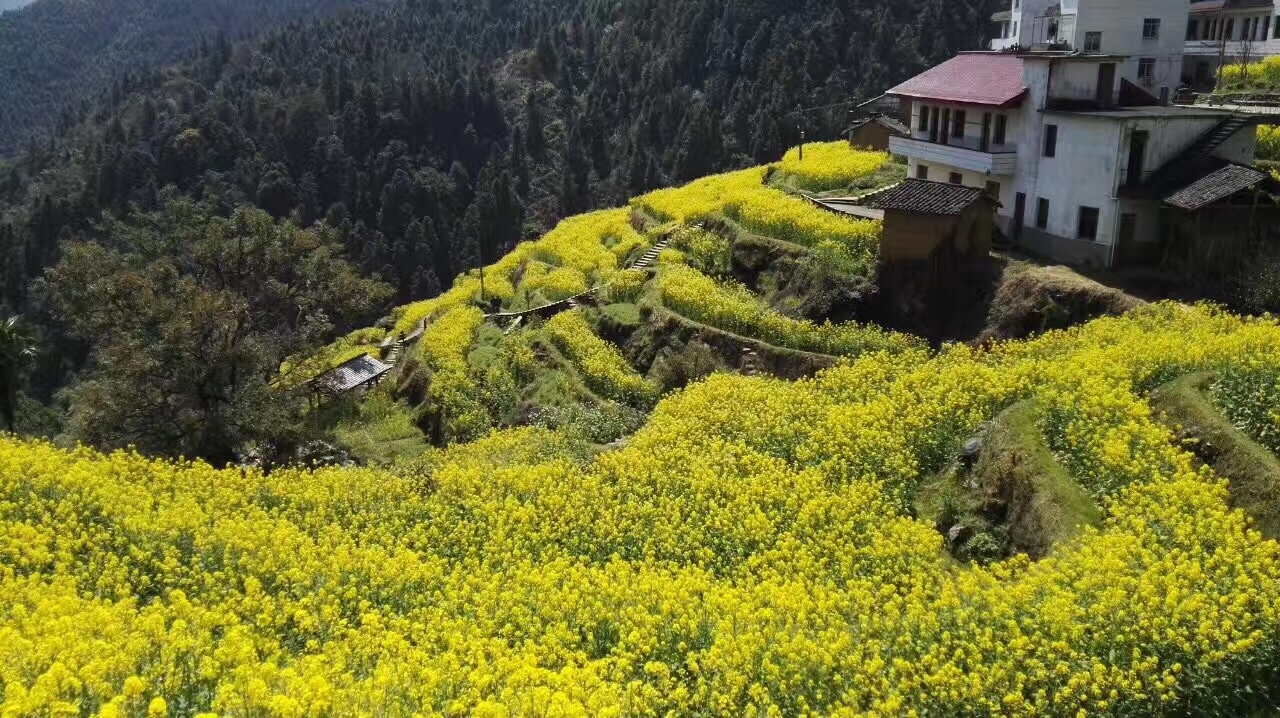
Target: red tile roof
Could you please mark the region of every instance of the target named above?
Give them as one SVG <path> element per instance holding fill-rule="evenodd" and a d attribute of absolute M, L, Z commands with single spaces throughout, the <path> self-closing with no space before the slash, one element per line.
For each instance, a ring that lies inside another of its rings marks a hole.
<path fill-rule="evenodd" d="M 959 55 L 887 91 L 887 94 L 944 102 L 1005 107 L 1017 105 L 1027 90 L 1023 83 L 1023 60 L 1014 54 L 974 53 Z"/>

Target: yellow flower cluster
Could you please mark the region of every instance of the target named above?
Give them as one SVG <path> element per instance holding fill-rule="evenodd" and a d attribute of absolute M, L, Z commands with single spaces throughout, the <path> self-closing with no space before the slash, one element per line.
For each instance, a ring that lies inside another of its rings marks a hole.
<path fill-rule="evenodd" d="M 867 275 L 873 268 L 882 227 L 881 222 L 854 220 L 837 216 L 818 207 L 809 202 L 763 184 L 765 168 L 755 168 L 705 178 L 679 188 L 659 190 L 633 200 L 632 204 L 654 216 L 687 224 L 699 222 L 716 215 L 729 217 L 751 232 L 811 248 L 834 249 L 840 253 L 842 262 L 851 271 Z M 856 179 L 859 175 L 850 175 L 846 181 Z"/>
<path fill-rule="evenodd" d="M 429 455 L 397 474 L 360 468 L 263 473 L 0 440 L 0 715 L 373 715 L 495 716 L 754 715 L 1120 715 L 1244 713 L 1280 668 L 1280 552 L 1228 506 L 1224 483 L 1193 463 L 1149 413 L 1144 394 L 1186 371 L 1226 372 L 1273 355 L 1280 333 L 1274 321 L 1238 319 L 1206 308 L 1157 305 L 1128 316 L 991 348 L 867 355 L 800 383 L 717 375 L 665 400 L 624 449 L 593 456 L 551 431 L 527 429 L 500 433 Z M 1103 530 L 1086 532 L 1035 564 L 1019 557 L 987 567 L 955 568 L 934 528 L 909 518 L 904 504 L 983 421 L 1024 400 L 1037 407 L 1044 435 L 1072 476 L 1097 496 L 1108 516 Z M 435 322 L 438 343 L 462 347 L 468 322 L 451 314 Z"/>
<path fill-rule="evenodd" d="M 780 164 L 780 168 L 799 188 L 813 192 L 822 192 L 848 186 L 853 179 L 874 173 L 889 161 L 888 153 L 854 149 L 846 140 L 826 143 L 812 143 L 804 145 L 802 160 L 800 148 L 794 148 L 787 152 Z"/>
<path fill-rule="evenodd" d="M 608 300 L 615 303 L 627 303 L 634 302 L 640 297 L 644 286 L 649 280 L 648 273 L 643 270 L 624 270 L 614 274 L 608 285 L 606 295 Z"/>
<path fill-rule="evenodd" d="M 755 233 L 811 248 L 838 251 L 842 256 L 842 262 L 851 272 L 865 276 L 871 273 L 878 253 L 879 241 L 883 227 L 882 222 L 871 220 L 855 220 L 823 210 L 808 202 L 769 188 L 763 188 L 742 198 L 727 209 L 727 213 L 747 229 Z"/>
<path fill-rule="evenodd" d="M 587 323 L 580 310 L 559 313 L 545 325 L 554 345 L 572 361 L 591 389 L 609 399 L 636 406 L 643 406 L 652 402 L 655 388 L 636 372 L 615 346 L 597 336 Z"/>
<path fill-rule="evenodd" d="M 1219 90 L 1229 92 L 1256 89 L 1275 91 L 1280 87 L 1280 57 L 1270 56 L 1255 62 L 1247 63 L 1232 63 L 1224 65 L 1220 70 L 1220 77 Z"/>
<path fill-rule="evenodd" d="M 1257 129 L 1257 146 L 1256 155 L 1258 159 L 1280 161 L 1280 127 L 1272 125 L 1260 125 Z"/>
<path fill-rule="evenodd" d="M 427 407 L 439 416 L 446 440 L 455 441 L 473 438 L 489 428 L 489 416 L 480 399 L 479 388 L 470 374 L 467 358 L 477 330 L 484 320 L 483 314 L 478 308 L 462 306 L 451 310 L 429 325 L 420 341 L 422 362 L 432 373 L 427 396 Z"/>
<path fill-rule="evenodd" d="M 663 268 L 658 281 L 659 293 L 664 304 L 685 317 L 721 330 L 756 339 L 781 347 L 802 351 L 834 355 L 854 355 L 877 351 L 903 351 L 924 346 L 921 342 L 907 335 L 884 331 L 878 327 L 853 324 L 816 324 L 807 320 L 796 320 L 773 311 L 745 288 L 717 282 L 691 267 L 673 264 Z"/>
<path fill-rule="evenodd" d="M 1211 386 L 1211 392 L 1215 401 L 1233 422 L 1257 440 L 1275 452 L 1280 453 L 1280 356 L 1273 354 L 1238 363 L 1220 372 Z"/>

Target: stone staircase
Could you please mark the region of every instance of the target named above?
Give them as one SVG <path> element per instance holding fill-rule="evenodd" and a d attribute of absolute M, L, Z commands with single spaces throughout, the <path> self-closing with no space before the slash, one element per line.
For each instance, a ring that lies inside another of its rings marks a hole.
<path fill-rule="evenodd" d="M 755 349 L 748 347 L 744 347 L 742 353 L 742 359 L 740 369 L 740 374 L 744 376 L 751 377 L 758 376 L 761 372 L 760 363 L 760 359 Z"/>
<path fill-rule="evenodd" d="M 1182 160 L 1191 162 L 1206 159 L 1219 147 L 1250 123 L 1249 119 L 1235 115 L 1231 115 L 1200 137 L 1182 156 Z"/>
<path fill-rule="evenodd" d="M 391 366 L 395 366 L 403 352 L 405 343 L 403 338 L 400 338 L 392 345 L 384 360 L 385 363 Z"/>
<path fill-rule="evenodd" d="M 650 268 L 657 260 L 661 252 L 669 246 L 670 242 L 670 237 L 665 237 L 656 243 L 641 257 L 630 267 L 631 269 L 646 270 Z"/>
<path fill-rule="evenodd" d="M 1201 177 L 1207 172 L 1217 168 L 1223 161 L 1213 158 L 1213 152 L 1251 123 L 1249 118 L 1231 114 L 1199 137 L 1185 150 L 1157 170 L 1138 178 L 1126 177 L 1122 190 L 1128 195 L 1144 192 L 1153 195 L 1160 195 L 1180 188 Z"/>

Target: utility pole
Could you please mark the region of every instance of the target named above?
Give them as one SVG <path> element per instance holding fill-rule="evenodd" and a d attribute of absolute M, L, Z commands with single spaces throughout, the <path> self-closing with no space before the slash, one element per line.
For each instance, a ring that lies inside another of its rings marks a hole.
<path fill-rule="evenodd" d="M 805 131 L 800 127 L 799 161 L 803 161 L 804 157 Z"/>
<path fill-rule="evenodd" d="M 484 276 L 485 266 L 483 248 L 483 243 L 478 241 L 477 246 L 479 257 L 480 298 L 481 304 L 484 305 L 486 301 L 485 282 Z"/>

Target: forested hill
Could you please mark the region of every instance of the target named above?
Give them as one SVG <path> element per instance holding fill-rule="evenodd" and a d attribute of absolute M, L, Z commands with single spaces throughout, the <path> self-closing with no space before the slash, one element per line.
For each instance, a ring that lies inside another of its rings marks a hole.
<path fill-rule="evenodd" d="M 124 73 L 179 60 L 196 50 L 202 41 L 224 35 L 234 39 L 293 21 L 367 4 L 366 0 L 40 0 L 0 0 L 0 11 L 23 8 L 0 16 L 0 157 L 21 149 L 26 141 L 47 132 L 63 118 L 65 108 L 95 97 Z"/>
<path fill-rule="evenodd" d="M 279 30 L 241 44 L 210 43 L 183 68 L 134 73 L 102 108 L 79 120 L 56 141 L 42 144 L 0 169 L 0 305 L 39 318 L 28 289 L 58 259 L 60 242 L 95 238 L 103 211 L 116 216 L 159 209 L 167 185 L 223 214 L 248 203 L 306 226 L 324 219 L 363 274 L 387 279 L 397 304 L 432 295 L 461 271 L 498 256 L 522 237 L 538 235 L 561 217 L 596 207 L 617 205 L 644 191 L 732 167 L 777 160 L 805 123 L 811 138 L 838 134 L 848 121 L 847 106 L 819 114 L 794 111 L 863 97 L 981 40 L 990 0 L 621 0 L 616 2 L 407 0 Z M 30 388 L 46 398 L 66 368 L 43 367 Z M 44 362 L 64 361 L 69 351 L 49 351 Z M 40 0 L 44 13 L 63 6 Z"/>

